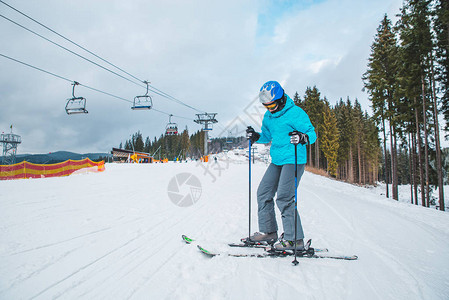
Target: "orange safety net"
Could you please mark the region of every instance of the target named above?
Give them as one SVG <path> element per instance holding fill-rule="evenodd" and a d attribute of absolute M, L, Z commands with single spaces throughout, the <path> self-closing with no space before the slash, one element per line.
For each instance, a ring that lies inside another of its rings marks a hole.
<path fill-rule="evenodd" d="M 97 167 L 96 171 L 105 171 L 104 161 L 96 162 L 92 161 L 88 158 L 81 160 L 68 160 L 60 163 L 52 164 L 35 164 L 25 161 L 11 165 L 0 165 L 0 180 L 22 179 L 27 178 L 39 178 L 52 177 L 67 176 L 78 170 L 85 168 Z"/>

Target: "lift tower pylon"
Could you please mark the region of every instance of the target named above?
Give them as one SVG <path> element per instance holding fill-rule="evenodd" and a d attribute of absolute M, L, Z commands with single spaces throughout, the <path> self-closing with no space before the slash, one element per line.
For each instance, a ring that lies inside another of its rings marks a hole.
<path fill-rule="evenodd" d="M 3 149 L 3 155 L 2 164 L 5 165 L 10 165 L 15 163 L 16 159 L 17 147 L 21 142 L 21 136 L 12 133 L 12 124 L 11 127 L 11 133 L 7 134 L 3 133 L 0 136 L 0 142 L 2 143 Z"/>
<path fill-rule="evenodd" d="M 212 131 L 212 124 L 219 122 L 214 117 L 218 114 L 216 113 L 205 113 L 201 114 L 196 114 L 197 118 L 198 119 L 193 121 L 199 124 L 203 124 L 204 138 L 204 155 L 208 155 L 208 131 Z"/>

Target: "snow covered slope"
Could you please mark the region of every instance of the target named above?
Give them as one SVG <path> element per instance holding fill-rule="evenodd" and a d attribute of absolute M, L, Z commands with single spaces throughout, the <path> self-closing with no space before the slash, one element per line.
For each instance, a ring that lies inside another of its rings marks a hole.
<path fill-rule="evenodd" d="M 218 163 L 203 164 L 195 162 L 142 165 L 132 164 L 108 164 L 104 173 L 77 175 L 68 177 L 0 182 L 0 299 L 258 299 L 417 299 L 449 299 L 449 214 L 386 199 L 365 189 L 305 173 L 299 187 L 299 205 L 306 238 L 312 238 L 314 247 L 328 247 L 333 254 L 358 254 L 359 261 L 322 260 L 303 258 L 295 268 L 291 263 L 292 258 L 237 258 L 221 256 L 210 259 L 201 254 L 195 246 L 181 242 L 181 234 L 188 234 L 206 248 L 234 253 L 242 251 L 264 251 L 260 249 L 236 249 L 227 247 L 226 242 L 236 242 L 248 232 L 248 165 L 221 158 Z M 186 195 L 193 191 L 187 184 L 180 185 L 178 190 L 172 190 L 175 176 L 184 173 L 196 176 L 202 186 L 195 186 L 195 204 L 181 208 L 172 202 L 169 193 Z M 264 163 L 256 163 L 253 168 L 253 196 L 266 167 Z M 252 225 L 257 230 L 257 204 L 253 198 Z"/>

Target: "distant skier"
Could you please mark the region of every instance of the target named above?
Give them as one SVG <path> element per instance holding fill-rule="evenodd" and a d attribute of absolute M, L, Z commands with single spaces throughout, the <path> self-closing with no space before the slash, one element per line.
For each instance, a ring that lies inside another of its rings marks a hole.
<path fill-rule="evenodd" d="M 274 243 L 275 249 L 294 249 L 295 245 L 294 239 L 295 235 L 295 159 L 294 144 L 297 144 L 298 184 L 304 171 L 304 167 L 307 162 L 307 154 L 306 143 L 315 143 L 316 137 L 315 130 L 307 114 L 300 107 L 296 106 L 289 96 L 285 92 L 279 83 L 275 81 L 269 81 L 262 86 L 259 93 L 259 100 L 268 109 L 263 118 L 261 133 L 257 133 L 250 125 L 246 131 L 247 137 L 253 143 L 271 143 L 270 153 L 272 160 L 259 185 L 257 192 L 259 231 L 248 237 L 252 241 Z M 274 197 L 277 193 L 276 203 L 281 213 L 284 232 L 278 241 L 278 228 L 275 215 L 274 204 Z M 304 249 L 303 239 L 304 235 L 300 219 L 298 213 L 297 226 L 297 249 Z M 294 132 L 293 136 L 289 136 L 290 132 Z"/>

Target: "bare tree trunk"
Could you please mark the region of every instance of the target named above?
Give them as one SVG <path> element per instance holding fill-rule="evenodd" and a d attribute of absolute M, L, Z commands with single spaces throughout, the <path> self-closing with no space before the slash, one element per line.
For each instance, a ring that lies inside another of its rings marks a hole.
<path fill-rule="evenodd" d="M 348 173 L 348 169 L 349 159 L 347 159 L 345 163 L 345 181 L 349 182 L 347 181 L 349 181 L 348 177 L 349 177 Z"/>
<path fill-rule="evenodd" d="M 411 142 L 412 144 L 411 137 L 411 133 L 409 133 L 408 140 L 409 157 L 409 161 L 410 179 L 410 188 L 411 204 L 413 204 L 414 203 L 413 198 L 414 177 L 413 166 L 413 158 L 412 147 Z"/>
<path fill-rule="evenodd" d="M 309 144 L 307 148 L 308 148 L 308 153 L 309 157 L 308 161 L 308 165 L 312 167 L 313 166 L 312 157 L 312 145 Z"/>
<path fill-rule="evenodd" d="M 393 199 L 398 200 L 398 168 L 397 143 L 397 139 L 395 130 L 393 127 L 393 153 L 392 153 L 394 168 L 393 167 L 394 173 L 392 174 L 393 178 L 392 189 Z"/>
<path fill-rule="evenodd" d="M 390 120 L 389 124 L 390 130 L 390 141 L 391 161 L 391 167 L 392 173 L 391 171 L 392 185 L 392 195 L 393 199 L 398 200 L 397 189 L 397 183 L 396 179 L 397 179 L 396 161 L 395 140 L 395 134 Z"/>
<path fill-rule="evenodd" d="M 369 166 L 367 160 L 366 162 L 364 157 L 362 165 L 363 169 L 362 175 L 363 173 L 363 182 L 362 180 L 363 185 L 366 185 L 367 181 L 369 184 L 370 180 L 369 176 L 371 173 L 369 171 Z"/>
<path fill-rule="evenodd" d="M 415 98 L 414 96 L 415 111 L 416 127 L 416 137 L 418 141 L 418 158 L 420 174 L 421 194 L 421 196 L 422 206 L 426 206 L 425 199 L 424 180 L 424 176 L 422 158 L 422 152 L 421 141 L 419 125 L 419 121 L 416 96 Z"/>
<path fill-rule="evenodd" d="M 363 176 L 363 180 L 362 182 L 365 186 L 368 183 L 370 183 L 370 177 L 369 166 L 369 162 L 365 161 L 365 159 L 363 159 L 363 164 L 362 162 L 363 169 L 363 173 L 362 171 Z"/>
<path fill-rule="evenodd" d="M 438 108 L 437 103 L 436 90 L 434 72 L 434 64 L 432 59 L 431 69 L 432 81 L 433 85 L 432 86 L 432 95 L 434 108 L 433 115 L 434 113 L 435 131 L 436 152 L 437 168 L 438 183 L 439 195 L 439 206 L 440 210 L 444 211 L 445 210 L 443 182 L 442 167 L 441 153 L 440 140 L 439 124 L 438 117 Z"/>
<path fill-rule="evenodd" d="M 377 186 L 378 176 L 378 162 L 376 158 L 375 161 L 373 163 L 373 185 L 376 186 Z"/>
<path fill-rule="evenodd" d="M 369 171 L 369 164 L 368 162 L 364 160 L 362 166 L 363 164 L 363 182 L 362 182 L 365 186 L 368 182 L 368 185 L 371 181 L 370 180 L 370 175 L 371 173 Z"/>
<path fill-rule="evenodd" d="M 361 154 L 361 150 L 360 139 L 357 143 L 358 161 L 358 182 L 360 186 L 362 182 L 362 165 Z"/>
<path fill-rule="evenodd" d="M 344 180 L 345 176 L 344 171 L 344 166 L 345 164 L 344 163 L 340 165 L 339 168 L 340 168 L 339 177 L 341 180 Z"/>
<path fill-rule="evenodd" d="M 349 151 L 348 169 L 348 180 L 350 183 L 354 183 L 354 173 L 353 155 L 352 146 L 350 146 Z"/>
<path fill-rule="evenodd" d="M 319 144 L 319 134 L 318 130 L 316 130 L 316 134 L 317 138 L 315 142 L 315 166 L 316 168 L 320 168 L 320 158 L 319 151 L 320 153 Z"/>
<path fill-rule="evenodd" d="M 426 206 L 429 207 L 430 198 L 429 179 L 429 167 L 428 146 L 428 142 L 427 121 L 427 110 L 426 105 L 425 84 L 424 77 L 425 76 L 421 75 L 422 90 L 422 94 L 423 116 L 424 135 L 424 139 L 425 171 L 425 180 L 426 186 L 425 184 L 426 192 Z"/>
<path fill-rule="evenodd" d="M 416 137 L 415 132 L 411 132 L 412 138 L 411 143 L 412 141 L 412 167 L 413 179 L 414 195 L 415 201 L 415 205 L 418 205 L 418 179 L 416 167 L 417 163 L 416 150 Z"/>
<path fill-rule="evenodd" d="M 383 149 L 384 147 L 385 163 L 385 174 L 386 192 L 386 197 L 389 198 L 389 176 L 388 159 L 386 143 L 386 138 L 385 121 L 382 115 L 382 122 L 383 126 L 382 127 L 384 142 Z"/>

